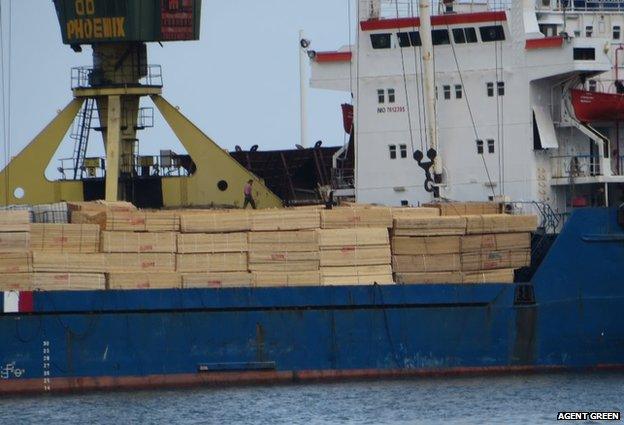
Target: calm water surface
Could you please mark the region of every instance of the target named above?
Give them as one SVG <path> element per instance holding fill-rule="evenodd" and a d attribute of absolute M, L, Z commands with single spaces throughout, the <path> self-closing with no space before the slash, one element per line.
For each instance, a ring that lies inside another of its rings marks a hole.
<path fill-rule="evenodd" d="M 582 373 L 470 378 L 433 378 L 408 380 L 271 386 L 216 389 L 209 388 L 126 392 L 103 392 L 74 395 L 31 397 L 15 397 L 0 399 L 0 424 L 288 424 L 402 424 L 425 423 L 506 423 L 515 424 L 554 423 L 558 410 L 624 410 L 624 374 L 608 373 Z"/>

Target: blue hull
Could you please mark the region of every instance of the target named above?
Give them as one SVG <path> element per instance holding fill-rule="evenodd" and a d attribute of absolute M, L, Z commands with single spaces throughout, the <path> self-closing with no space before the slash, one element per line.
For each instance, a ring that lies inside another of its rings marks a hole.
<path fill-rule="evenodd" d="M 575 211 L 531 281 L 527 284 L 435 285 L 404 285 L 111 291 L 59 292 L 33 292 L 31 313 L 0 313 L 0 393 L 59 391 L 123 387 L 148 387 L 162 385 L 211 384 L 455 373 L 473 373 L 574 368 L 624 368 L 624 231 L 617 223 L 615 210 L 591 209 Z"/>

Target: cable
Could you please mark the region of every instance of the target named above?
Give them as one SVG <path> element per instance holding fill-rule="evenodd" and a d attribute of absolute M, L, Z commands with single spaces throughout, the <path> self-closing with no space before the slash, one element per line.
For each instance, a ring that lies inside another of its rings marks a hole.
<path fill-rule="evenodd" d="M 422 59 L 421 55 L 417 54 L 417 46 L 412 43 L 408 33 L 408 38 L 413 47 L 414 59 L 414 73 L 416 89 L 416 94 L 418 107 L 419 133 L 421 149 L 422 153 L 426 151 L 425 142 L 427 135 L 425 110 L 424 101 L 424 92 L 422 66 Z M 415 18 L 413 0 L 410 0 L 411 17 Z M 420 64 L 420 76 L 421 74 L 420 85 L 417 77 L 418 75 L 418 67 Z M 414 24 L 412 27 L 413 32 L 416 32 L 416 28 Z M 423 94 L 421 95 L 421 89 Z"/>
<path fill-rule="evenodd" d="M 6 132 L 6 108 L 5 85 L 5 63 L 9 62 L 4 60 L 4 39 L 3 35 L 4 31 L 4 26 L 3 24 L 4 16 L 2 12 L 2 0 L 0 0 L 0 78 L 0 94 L 2 105 L 2 115 L 0 118 L 2 125 L 1 131 L 3 146 L 3 155 L 4 159 L 3 168 L 8 169 L 8 158 L 9 160 Z M 8 175 L 5 179 L 5 205 L 8 205 L 8 192 L 9 186 Z"/>
<path fill-rule="evenodd" d="M 414 153 L 413 138 L 413 133 L 411 121 L 411 113 L 410 109 L 409 96 L 407 82 L 407 78 L 405 68 L 405 63 L 403 49 L 399 44 L 399 48 L 401 56 L 402 72 L 403 79 L 404 85 L 404 89 L 406 100 L 406 105 L 408 124 L 409 129 L 410 145 L 410 151 Z M 396 11 L 396 15 L 397 21 L 399 18 L 399 13 L 398 0 L 395 0 Z M 400 28 L 397 26 L 397 32 L 400 32 Z M 408 42 L 410 42 L 408 33 Z"/>
<path fill-rule="evenodd" d="M 479 136 L 473 112 L 470 103 L 468 93 L 465 86 L 462 73 L 459 64 L 453 41 L 449 44 L 451 45 L 454 61 L 455 62 L 461 85 L 464 91 L 464 96 L 468 110 L 476 140 L 481 140 Z M 484 154 L 482 151 L 481 156 L 490 187 L 493 197 L 496 197 L 495 193 L 489 170 L 487 164 L 485 160 Z M 450 27 L 447 23 L 446 28 L 450 33 Z"/>

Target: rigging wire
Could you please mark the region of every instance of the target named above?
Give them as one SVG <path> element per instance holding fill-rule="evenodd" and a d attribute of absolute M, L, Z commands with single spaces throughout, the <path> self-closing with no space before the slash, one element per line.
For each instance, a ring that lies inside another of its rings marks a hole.
<path fill-rule="evenodd" d="M 400 56 L 401 54 L 402 74 L 404 86 L 404 90 L 406 99 L 406 105 L 408 124 L 409 129 L 410 147 L 410 152 L 414 152 L 413 139 L 413 132 L 411 120 L 411 114 L 408 88 L 406 72 L 405 67 L 405 61 L 403 49 L 399 44 Z M 398 1 L 400 0 L 395 0 L 396 12 L 396 18 L 399 19 L 399 10 Z M 397 32 L 400 32 L 400 28 L 397 26 Z M 408 43 L 409 41 L 409 33 L 408 35 Z"/>
<path fill-rule="evenodd" d="M 455 48 L 454 43 L 450 43 L 456 68 L 459 76 L 460 82 L 464 92 L 464 99 L 465 99 L 476 140 L 481 140 L 479 136 L 477 127 L 473 112 L 470 103 L 467 89 L 465 85 L 462 73 L 459 64 Z M 490 173 L 485 159 L 484 153 L 481 153 L 480 155 L 482 159 L 489 185 L 492 192 L 493 197 L 496 196 Z M 447 23 L 446 28 L 450 32 L 450 27 Z"/>
<path fill-rule="evenodd" d="M 427 140 L 426 113 L 424 102 L 424 87 L 422 63 L 422 57 L 418 53 L 421 49 L 412 44 L 414 56 L 414 74 L 416 89 L 417 104 L 419 128 L 419 133 L 421 149 L 422 153 L 426 151 L 425 142 Z M 410 6 L 412 19 L 415 17 L 413 0 L 410 0 Z M 420 66 L 420 83 L 418 80 L 418 69 Z M 416 27 L 414 24 L 412 27 L 413 32 L 416 32 Z M 411 38 L 408 33 L 408 38 L 411 44 Z M 415 25 L 415 20 L 413 20 L 413 21 Z"/>
<path fill-rule="evenodd" d="M 1 125 L 1 132 L 3 147 L 3 168 L 7 169 L 8 163 L 8 146 L 7 144 L 8 140 L 6 136 L 6 108 L 5 85 L 5 63 L 9 62 L 4 60 L 4 24 L 3 26 L 4 16 L 2 6 L 2 0 L 0 0 L 0 92 L 1 92 L 0 96 L 2 104 L 2 116 L 0 117 Z M 8 179 L 5 177 L 5 205 L 8 205 Z"/>

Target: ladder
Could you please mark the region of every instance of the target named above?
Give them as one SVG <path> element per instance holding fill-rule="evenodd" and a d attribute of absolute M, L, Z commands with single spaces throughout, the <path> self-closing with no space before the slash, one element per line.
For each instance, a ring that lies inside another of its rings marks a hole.
<path fill-rule="evenodd" d="M 70 138 L 74 140 L 74 150 L 72 158 L 74 159 L 74 181 L 78 178 L 80 171 L 80 177 L 82 177 L 82 168 L 87 151 L 88 141 L 94 109 L 95 109 L 95 99 L 91 98 L 87 98 L 81 111 L 78 115 L 71 134 L 70 133 Z"/>

